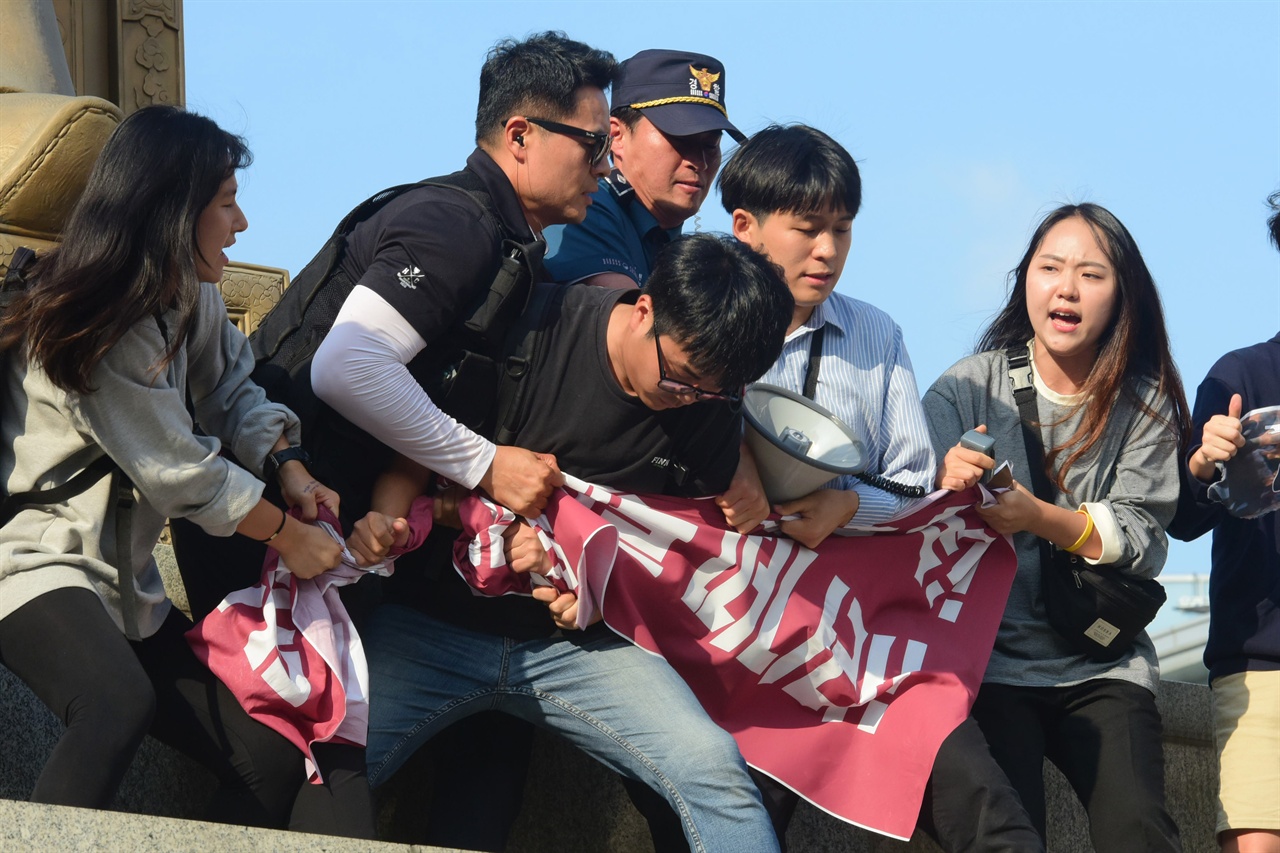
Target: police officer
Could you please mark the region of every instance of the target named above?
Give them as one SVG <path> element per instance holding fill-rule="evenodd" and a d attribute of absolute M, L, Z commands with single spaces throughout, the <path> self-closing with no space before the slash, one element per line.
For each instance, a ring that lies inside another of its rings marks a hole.
<path fill-rule="evenodd" d="M 613 170 L 601 180 L 585 222 L 565 226 L 547 267 L 554 279 L 612 286 L 643 285 L 658 251 L 681 231 L 684 222 L 696 214 L 707 197 L 721 163 L 721 136 L 725 131 L 740 143 L 746 138 L 727 118 L 725 67 L 717 60 L 704 54 L 667 50 L 644 50 L 620 64 L 613 86 L 609 124 Z M 548 233 L 549 247 L 557 238 Z"/>

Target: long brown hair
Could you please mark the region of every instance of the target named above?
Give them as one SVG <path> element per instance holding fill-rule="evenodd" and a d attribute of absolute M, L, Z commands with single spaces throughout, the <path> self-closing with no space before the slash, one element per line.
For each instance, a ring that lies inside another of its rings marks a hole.
<path fill-rule="evenodd" d="M 55 385 L 67 391 L 90 393 L 92 371 L 135 323 L 174 307 L 179 318 L 167 341 L 168 349 L 155 367 L 158 373 L 176 356 L 187 336 L 198 297 L 196 228 L 200 216 L 226 179 L 252 160 L 243 140 L 220 129 L 212 120 L 167 105 L 140 109 L 125 119 L 106 142 L 64 230 L 61 245 L 34 265 L 29 288 L 0 317 L 0 351 L 25 344 L 27 359 L 41 366 Z"/>
<path fill-rule="evenodd" d="M 1076 432 L 1064 442 L 1045 452 L 1046 473 L 1065 492 L 1066 471 L 1096 445 L 1106 431 L 1114 400 L 1125 394 L 1146 414 L 1160 422 L 1178 437 L 1180 447 L 1186 445 L 1192 427 L 1182 382 L 1170 350 L 1161 301 L 1152 276 L 1130 232 L 1111 212 L 1094 203 L 1061 206 L 1047 215 L 1035 231 L 1020 264 L 1008 275 L 1013 284 L 1006 305 L 981 335 L 978 351 L 1001 350 L 1028 342 L 1034 334 L 1027 308 L 1027 276 L 1033 259 L 1049 230 L 1066 219 L 1078 216 L 1088 224 L 1115 270 L 1117 294 L 1111 324 L 1100 339 L 1097 356 L 1081 391 L 1081 406 L 1092 399 Z M 1143 401 L 1137 386 L 1144 380 L 1156 384 L 1157 394 L 1170 398 L 1174 417 L 1167 421 Z M 1055 462 L 1062 453 L 1068 454 L 1055 476 Z"/>

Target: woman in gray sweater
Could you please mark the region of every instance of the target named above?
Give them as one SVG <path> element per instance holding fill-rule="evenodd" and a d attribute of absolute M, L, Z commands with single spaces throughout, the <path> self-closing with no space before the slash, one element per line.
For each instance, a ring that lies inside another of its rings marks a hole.
<path fill-rule="evenodd" d="M 924 405 L 940 467 L 937 486 L 959 490 L 973 485 L 994 464 L 988 456 L 957 445 L 962 433 L 978 427 L 994 437 L 997 458 L 1009 460 L 1017 483 L 981 514 L 991 528 L 1014 537 L 1019 568 L 973 713 L 1042 836 L 1046 832 L 1042 764 L 1046 756 L 1062 770 L 1087 810 L 1097 851 L 1167 851 L 1180 849 L 1177 829 L 1165 808 L 1160 718 L 1153 699 L 1158 675 L 1154 648 L 1144 632 L 1120 659 L 1101 663 L 1074 649 L 1047 621 L 1041 582 L 1041 540 L 1129 575 L 1149 578 L 1159 573 L 1167 554 L 1164 528 L 1173 517 L 1178 495 L 1177 447 L 1189 428 L 1185 397 L 1170 352 L 1158 293 L 1131 234 L 1109 211 L 1092 204 L 1061 206 L 1041 222 L 1012 277 L 1013 288 L 1006 306 L 982 335 L 978 353 L 955 364 L 925 394 Z M 1037 498 L 1028 486 L 1031 476 L 1006 353 L 1012 348 L 1029 353 L 1045 472 L 1056 496 L 1051 503 Z"/>
<path fill-rule="evenodd" d="M 63 233 L 62 245 L 34 264 L 28 288 L 0 316 L 0 473 L 10 494 L 57 487 L 108 457 L 113 473 L 64 501 L 20 505 L 0 530 L 0 662 L 21 677 L 66 726 L 32 793 L 33 801 L 99 808 L 109 806 L 143 736 L 149 732 L 212 768 L 222 783 L 208 816 L 231 822 L 372 836 L 372 824 L 361 749 L 336 746 L 326 785 L 306 785 L 302 754 L 278 734 L 249 718 L 224 686 L 196 660 L 183 635 L 192 623 L 168 601 L 152 553 L 167 517 L 186 517 L 217 536 L 237 534 L 270 543 L 295 573 L 309 578 L 337 565 L 341 548 L 325 532 L 292 518 L 262 497 L 264 459 L 299 443 L 299 423 L 288 409 L 270 402 L 249 377 L 253 362 L 246 339 L 228 320 L 218 290 L 229 247 L 248 224 L 236 201 L 236 172 L 251 159 L 244 143 L 209 120 L 171 107 L 148 107 L 129 116 L 108 140 Z M 337 511 L 337 495 L 315 482 L 297 459 L 278 465 L 281 493 L 313 519 L 318 501 Z M 137 502 L 122 524 L 121 494 Z M 223 456 L 224 448 L 251 471 Z"/>

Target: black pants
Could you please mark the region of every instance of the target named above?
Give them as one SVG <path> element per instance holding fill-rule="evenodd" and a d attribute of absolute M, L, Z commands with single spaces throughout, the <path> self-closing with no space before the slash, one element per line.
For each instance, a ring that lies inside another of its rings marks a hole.
<path fill-rule="evenodd" d="M 1034 853 L 1045 849 L 1013 787 L 992 757 L 979 727 L 971 717 L 962 722 L 941 744 L 925 793 L 918 825 L 948 853 Z M 678 820 L 665 801 L 629 786 L 633 801 L 649 823 L 657 853 L 687 850 Z M 760 789 L 784 853 L 787 849 L 785 834 L 800 797 L 768 776 L 752 770 L 752 775 Z"/>
<path fill-rule="evenodd" d="M 1045 850 L 1044 842 L 1035 830 L 1016 790 L 992 756 L 982 732 L 973 717 L 968 717 L 944 740 L 935 759 L 926 790 L 918 825 L 948 853 L 1025 853 Z"/>
<path fill-rule="evenodd" d="M 1101 678 L 1068 687 L 1046 688 L 983 684 L 972 712 L 986 736 L 991 752 L 1019 793 L 1037 830 L 1044 836 L 1046 820 L 1043 761 L 1046 757 L 1062 771 L 1088 813 L 1092 843 L 1098 853 L 1141 853 L 1145 851 L 1181 851 L 1178 829 L 1165 808 L 1162 725 L 1153 695 L 1143 687 L 1122 680 Z"/>
<path fill-rule="evenodd" d="M 43 594 L 0 621 L 0 662 L 22 679 L 66 727 L 37 780 L 31 801 L 94 808 L 109 807 L 144 735 L 149 733 L 209 768 L 220 782 L 206 818 L 222 822 L 371 838 L 375 834 L 362 748 L 324 744 L 317 750 L 325 785 L 306 784 L 302 753 L 276 732 L 250 718 L 223 684 L 194 656 L 183 635 L 192 624 L 175 608 L 155 635 L 133 644 L 124 638 L 92 591 L 70 587 Z"/>

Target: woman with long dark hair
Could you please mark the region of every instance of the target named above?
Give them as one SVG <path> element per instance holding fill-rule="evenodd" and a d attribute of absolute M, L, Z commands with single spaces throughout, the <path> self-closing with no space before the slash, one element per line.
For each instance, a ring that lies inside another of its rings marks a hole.
<path fill-rule="evenodd" d="M 981 515 L 994 530 L 1014 536 L 1018 570 L 973 714 L 1042 836 L 1047 820 L 1041 767 L 1046 756 L 1062 770 L 1088 812 L 1093 843 L 1099 852 L 1180 850 L 1177 829 L 1165 808 L 1161 724 L 1154 697 L 1159 673 L 1154 648 L 1145 633 L 1117 660 L 1100 662 L 1073 648 L 1047 621 L 1041 578 L 1041 540 L 1126 575 L 1149 578 L 1161 571 L 1168 550 L 1164 529 L 1174 515 L 1178 496 L 1177 449 L 1189 430 L 1185 396 L 1170 351 L 1160 300 L 1152 277 L 1130 233 L 1109 211 L 1092 203 L 1059 207 L 1042 220 L 1015 271 L 1008 303 L 982 335 L 977 353 L 955 364 L 926 392 L 924 404 L 940 466 L 938 486 L 957 490 L 972 486 L 993 464 L 989 456 L 957 445 L 962 433 L 981 426 L 995 439 L 996 458 L 1010 460 L 1017 482 Z M 1031 429 L 1042 443 L 1044 472 L 1054 499 L 1042 501 L 1027 484 L 1034 482 L 1008 364 L 1020 351 L 1029 354 L 1036 410 Z"/>
<path fill-rule="evenodd" d="M 149 732 L 213 769 L 221 784 L 208 816 L 230 822 L 369 836 L 373 835 L 362 749 L 339 745 L 320 752 L 326 785 L 307 785 L 302 754 L 280 735 L 249 718 L 226 688 L 197 659 L 182 636 L 192 623 L 168 601 L 152 552 L 167 517 L 186 517 L 217 536 L 237 534 L 270 543 L 298 576 L 311 577 L 337 565 L 341 548 L 325 532 L 290 517 L 263 497 L 259 474 L 267 457 L 299 443 L 299 421 L 287 408 L 269 402 L 249 377 L 253 362 L 246 339 L 228 320 L 216 285 L 228 260 L 224 251 L 248 225 L 236 201 L 236 172 L 251 161 L 244 143 L 208 119 L 171 107 L 146 107 L 127 118 L 108 140 L 63 233 L 61 245 L 33 265 L 28 288 L 0 317 L 0 434 L 0 470 L 10 494 L 60 486 L 107 456 L 117 471 L 61 503 L 27 503 L 0 529 L 0 662 L 24 680 L 66 727 L 35 785 L 33 801 L 107 808 L 144 735 Z M 314 481 L 300 460 L 284 460 L 277 472 L 284 499 L 314 519 L 317 501 L 337 510 L 337 495 Z M 121 509 L 121 494 L 137 501 L 132 510 Z M 227 459 L 223 447 L 253 472 Z"/>

